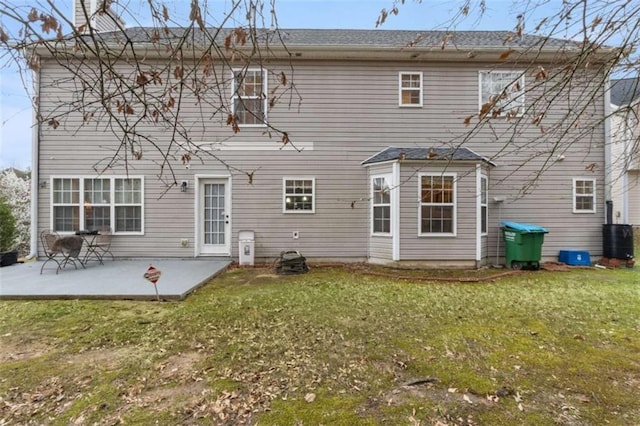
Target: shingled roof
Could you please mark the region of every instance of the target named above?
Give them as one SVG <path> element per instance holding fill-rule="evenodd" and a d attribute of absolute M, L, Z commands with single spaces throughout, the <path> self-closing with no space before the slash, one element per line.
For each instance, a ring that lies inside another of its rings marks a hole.
<path fill-rule="evenodd" d="M 537 46 L 553 49 L 572 48 L 577 46 L 574 41 L 530 35 L 519 37 L 508 31 L 423 31 L 389 30 L 307 29 L 279 29 L 278 33 L 272 30 L 261 29 L 260 39 L 270 38 L 272 42 L 279 42 L 281 38 L 288 47 L 299 46 L 318 46 L 405 47 L 409 44 L 413 47 L 427 48 L 432 47 L 440 49 L 444 41 L 447 47 L 463 49 L 501 48 L 525 48 Z M 127 36 L 134 42 L 150 42 L 154 28 L 134 27 L 126 30 Z M 171 28 L 168 34 L 161 35 L 165 40 L 178 39 L 184 35 L 185 28 Z M 191 37 L 195 43 L 200 43 L 209 38 L 214 31 L 209 32 L 206 37 L 202 31 L 196 30 Z M 218 36 L 221 40 L 232 30 L 223 29 Z M 107 37 L 109 32 L 102 35 Z"/>
<path fill-rule="evenodd" d="M 360 163 L 366 165 L 390 161 L 405 160 L 423 161 L 470 162 L 484 162 L 495 167 L 495 164 L 486 158 L 465 147 L 449 148 L 450 147 L 422 148 L 389 147 Z"/>
<path fill-rule="evenodd" d="M 568 41 L 557 39 L 547 39 L 542 37 L 527 35 L 516 38 L 512 32 L 504 31 L 458 31 L 454 32 L 442 31 L 373 30 L 331 30 L 297 29 L 287 30 L 282 30 L 285 43 L 295 45 L 342 45 L 363 46 L 368 45 L 398 47 L 405 46 L 410 42 L 416 42 L 411 46 L 420 47 L 441 47 L 445 39 L 448 46 L 461 48 L 512 47 L 530 47 L 545 42 L 551 47 L 566 47 Z"/>

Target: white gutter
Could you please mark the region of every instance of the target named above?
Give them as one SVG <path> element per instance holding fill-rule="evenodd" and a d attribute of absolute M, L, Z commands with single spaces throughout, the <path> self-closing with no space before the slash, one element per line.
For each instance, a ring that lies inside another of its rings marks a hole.
<path fill-rule="evenodd" d="M 33 71 L 33 89 L 34 91 L 32 101 L 33 105 L 32 112 L 32 151 L 31 155 L 32 159 L 31 168 L 31 223 L 30 246 L 30 252 L 27 256 L 27 259 L 32 259 L 37 257 L 38 247 L 38 210 L 39 188 L 39 142 L 40 128 L 38 120 L 38 115 L 40 88 L 40 80 L 38 71 Z"/>
<path fill-rule="evenodd" d="M 486 46 L 448 47 L 443 49 L 439 46 L 420 46 L 345 44 L 315 44 L 289 43 L 285 40 L 284 45 L 277 43 L 259 46 L 259 48 L 269 53 L 269 59 L 304 60 L 370 60 L 393 61 L 403 60 L 418 62 L 437 62 L 441 61 L 470 63 L 475 62 L 495 62 L 508 49 L 503 46 Z M 554 48 L 550 47 L 530 48 L 518 48 L 511 57 L 501 62 L 526 64 L 539 63 L 558 63 L 562 64 L 583 53 L 580 48 Z M 61 40 L 52 40 L 46 44 L 39 44 L 30 48 L 43 57 L 54 56 L 63 52 L 70 55 L 88 59 L 96 58 L 92 51 L 76 50 L 73 37 Z M 136 44 L 136 54 L 140 60 L 148 59 L 171 58 L 175 52 L 166 49 L 165 43 L 156 44 L 139 40 Z M 606 63 L 619 54 L 619 49 L 605 48 L 593 54 L 593 62 Z M 115 57 L 123 58 L 122 45 L 109 41 L 102 44 L 102 53 L 109 52 Z M 247 46 L 236 46 L 228 51 L 223 54 L 230 58 L 237 52 L 251 53 L 254 48 L 251 44 Z M 197 57 L 211 46 L 196 46 L 190 50 Z M 123 56 L 128 56 L 128 50 Z"/>

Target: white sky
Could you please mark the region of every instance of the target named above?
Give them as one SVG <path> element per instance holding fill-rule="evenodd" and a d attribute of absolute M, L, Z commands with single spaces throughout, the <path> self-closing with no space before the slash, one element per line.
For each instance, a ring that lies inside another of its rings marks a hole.
<path fill-rule="evenodd" d="M 384 8 L 388 9 L 393 6 L 393 0 L 276 0 L 276 8 L 279 28 L 288 28 L 373 29 L 380 12 Z M 2 128 L 0 135 L 0 168 L 11 167 L 26 169 L 31 167 L 31 132 L 32 115 L 30 102 L 16 70 L 4 67 L 0 71 L 0 121 Z M 405 5 L 399 7 L 401 12 L 396 16 L 390 16 L 382 28 L 389 29 L 422 30 L 446 29 L 448 20 L 458 12 L 457 7 L 463 0 L 406 0 Z M 481 20 L 471 11 L 472 18 L 468 18 L 456 27 L 461 30 L 512 30 L 516 23 L 516 16 L 527 4 L 539 2 L 544 3 L 544 7 L 538 8 L 527 16 L 527 28 L 534 27 L 542 16 L 561 4 L 561 0 L 528 0 L 517 2 L 510 0 L 487 0 L 487 8 Z M 191 0 L 167 0 L 171 13 L 187 10 Z M 226 9 L 230 5 L 230 0 L 209 0 L 210 11 Z M 143 10 L 147 1 L 137 0 L 124 0 L 119 3 L 127 3 L 130 11 Z M 472 0 L 471 5 L 477 5 L 480 0 Z M 71 0 L 63 0 L 69 3 L 67 7 L 70 12 Z M 513 7 L 513 3 L 519 3 L 518 10 Z M 5 60 L 0 60 L 0 66 L 5 66 Z M 9 23 L 0 21 L 4 26 Z"/>

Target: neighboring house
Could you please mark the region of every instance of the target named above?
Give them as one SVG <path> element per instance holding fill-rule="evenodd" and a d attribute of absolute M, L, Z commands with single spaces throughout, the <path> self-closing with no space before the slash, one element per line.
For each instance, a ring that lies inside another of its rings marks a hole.
<path fill-rule="evenodd" d="M 99 0 L 72 0 L 72 13 L 73 17 L 72 21 L 81 32 L 88 33 L 90 28 L 98 32 L 109 31 L 115 31 L 125 27 L 125 22 L 110 9 L 111 3 Z"/>
<path fill-rule="evenodd" d="M 17 178 L 24 179 L 29 179 L 30 177 L 30 173 L 29 171 L 25 171 L 11 167 L 1 170 L 0 169 L 0 173 L 11 172 L 13 172 Z"/>
<path fill-rule="evenodd" d="M 92 167 L 106 156 L 105 149 L 115 138 L 99 126 L 80 126 L 82 113 L 53 129 L 45 123 L 39 127 L 33 169 L 37 182 L 37 230 L 52 228 L 63 234 L 107 225 L 113 229 L 112 252 L 119 257 L 238 257 L 238 232 L 255 230 L 255 261 L 272 261 L 284 250 L 298 250 L 310 260 L 362 261 L 423 266 L 475 267 L 503 262 L 504 247 L 499 224 L 504 220 L 535 223 L 549 229 L 543 248 L 543 260 L 556 259 L 560 249 L 588 250 L 594 258 L 602 255 L 602 225 L 605 221 L 605 124 L 604 73 L 598 71 L 596 56 L 585 74 L 563 90 L 583 90 L 591 84 L 597 90 L 580 117 L 582 125 L 563 130 L 577 143 L 563 144 L 552 132 L 563 107 L 535 111 L 525 89 L 548 90 L 539 77 L 541 67 L 563 67 L 558 57 L 577 48 L 566 41 L 524 36 L 508 43 L 509 32 L 456 32 L 453 38 L 442 32 L 425 32 L 412 48 L 406 45 L 417 36 L 414 31 L 350 30 L 282 30 L 288 50 L 270 57 L 268 63 L 249 68 L 249 77 L 239 80 L 232 69 L 220 68 L 217 75 L 229 76 L 228 100 L 240 92 L 232 88 L 239 84 L 256 97 L 235 106 L 241 132 L 234 134 L 225 123 L 227 116 L 212 120 L 195 107 L 187 118 L 194 143 L 212 148 L 226 164 L 213 160 L 191 162 L 189 167 L 176 167 L 177 181 L 187 185 L 168 190 L 157 178 L 159 157 L 148 150 L 140 160 L 132 160 L 128 170 L 115 168 L 98 175 Z M 48 50 L 38 49 L 39 114 L 44 117 L 74 95 L 68 72 L 51 59 Z M 277 82 L 273 76 L 292 69 L 301 104 L 291 109 L 283 103 L 270 106 L 265 95 Z M 286 131 L 300 152 L 268 136 L 263 120 Z M 478 125 L 481 107 L 497 95 L 500 109 Z M 129 35 L 135 43 L 149 43 L 149 36 L 142 28 L 130 28 Z M 252 181 L 234 169 L 255 170 Z M 156 133 L 158 143 L 168 143 L 170 134 Z M 506 50 L 517 52 L 505 58 Z M 449 47 L 440 48 L 446 38 Z"/>
<path fill-rule="evenodd" d="M 611 107 L 612 173 L 611 177 L 612 185 L 613 217 L 614 223 L 640 225 L 640 148 L 639 141 L 640 83 L 640 78 L 612 79 L 610 93 Z"/>

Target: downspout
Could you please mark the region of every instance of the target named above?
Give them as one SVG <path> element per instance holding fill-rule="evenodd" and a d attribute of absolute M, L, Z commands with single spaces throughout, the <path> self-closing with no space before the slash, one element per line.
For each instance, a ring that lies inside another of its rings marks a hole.
<path fill-rule="evenodd" d="M 633 120 L 630 124 L 628 116 L 625 120 L 624 157 L 624 169 L 622 173 L 622 215 L 621 219 L 623 224 L 630 224 L 629 208 L 629 195 L 631 190 L 629 182 L 629 171 L 633 166 L 635 160 L 633 152 L 634 142 L 637 133 L 636 126 L 633 125 Z M 638 104 L 632 101 L 629 106 L 631 107 L 634 115 L 638 113 Z M 629 135 L 628 131 L 631 131 L 631 137 L 626 137 Z"/>
<path fill-rule="evenodd" d="M 26 259 L 32 259 L 37 258 L 38 246 L 38 210 L 39 188 L 39 158 L 40 154 L 39 147 L 40 126 L 38 118 L 40 99 L 40 84 L 39 71 L 33 71 L 33 89 L 34 91 L 32 101 L 33 105 L 32 112 L 32 151 L 31 155 L 32 159 L 31 172 L 31 225 L 30 252 Z"/>
<path fill-rule="evenodd" d="M 623 202 L 622 209 L 622 224 L 629 224 L 629 197 L 628 195 L 630 190 L 628 180 L 628 173 L 629 172 L 625 171 L 622 177 L 622 189 L 623 193 L 622 204 Z"/>
<path fill-rule="evenodd" d="M 612 156 L 611 123 L 611 112 L 610 89 L 610 78 L 606 78 L 604 86 L 604 159 L 604 192 L 605 206 L 611 206 L 612 202 L 612 176 L 613 172 L 612 165 Z M 610 215 L 611 208 L 605 208 L 605 223 L 613 223 L 613 219 Z"/>

